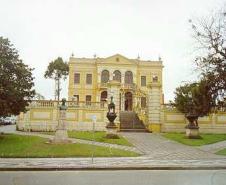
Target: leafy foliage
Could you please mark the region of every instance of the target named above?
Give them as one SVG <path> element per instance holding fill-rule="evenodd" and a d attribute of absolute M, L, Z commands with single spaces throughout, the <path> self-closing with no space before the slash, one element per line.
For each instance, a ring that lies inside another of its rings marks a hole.
<path fill-rule="evenodd" d="M 21 111 L 23 112 L 27 110 L 25 108 L 33 97 L 36 92 L 32 89 L 34 85 L 33 80 L 32 73 L 32 69 L 25 65 L 19 57 L 18 52 L 10 42 L 9 40 L 2 37 L 0 37 L 0 116 L 7 116 L 11 114 L 18 115 Z"/>
<path fill-rule="evenodd" d="M 208 81 L 208 87 L 209 92 L 212 96 L 213 102 L 215 107 L 226 107 L 226 14 L 224 11 L 220 11 L 215 14 L 211 15 L 207 18 L 202 18 L 194 21 L 190 20 L 191 25 L 193 30 L 193 37 L 196 42 L 197 47 L 199 52 L 197 56 L 195 61 L 198 67 L 201 71 L 202 78 Z"/>
<path fill-rule="evenodd" d="M 58 85 L 57 90 L 56 92 L 58 101 L 59 101 L 60 95 L 60 79 L 63 78 L 64 80 L 66 79 L 68 74 L 69 74 L 69 67 L 67 63 L 63 61 L 64 60 L 60 57 L 57 58 L 57 59 L 49 63 L 49 64 L 46 71 L 45 72 L 44 76 L 45 78 L 49 78 L 54 79 L 57 83 Z"/>
<path fill-rule="evenodd" d="M 49 63 L 48 67 L 44 75 L 45 78 L 51 78 L 55 80 L 57 80 L 63 77 L 65 80 L 69 72 L 69 67 L 67 63 L 62 61 L 64 60 L 60 57 L 57 58 L 57 59 Z"/>
<path fill-rule="evenodd" d="M 198 117 L 207 115 L 211 110 L 211 102 L 212 104 L 211 96 L 208 92 L 208 86 L 206 82 L 206 81 L 203 80 L 198 83 L 185 84 L 184 86 L 181 86 L 176 89 L 175 94 L 175 101 L 174 99 L 175 104 L 174 104 L 179 111 L 186 114 L 189 113 L 193 113 L 197 115 Z"/>
<path fill-rule="evenodd" d="M 45 97 L 41 94 L 36 92 L 34 98 L 34 100 L 45 100 Z"/>

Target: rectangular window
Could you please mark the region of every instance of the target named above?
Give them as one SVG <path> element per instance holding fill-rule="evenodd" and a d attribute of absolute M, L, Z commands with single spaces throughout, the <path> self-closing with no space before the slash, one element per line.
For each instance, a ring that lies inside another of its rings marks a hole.
<path fill-rule="evenodd" d="M 92 74 L 86 74 L 86 84 L 92 84 Z"/>
<path fill-rule="evenodd" d="M 141 76 L 141 86 L 146 86 L 146 76 Z"/>
<path fill-rule="evenodd" d="M 74 95 L 73 98 L 73 102 L 74 100 L 77 105 L 79 102 L 79 95 Z"/>
<path fill-rule="evenodd" d="M 91 105 L 91 95 L 86 95 L 86 105 Z"/>
<path fill-rule="evenodd" d="M 74 76 L 74 83 L 76 84 L 80 84 L 80 73 L 75 73 Z"/>
<path fill-rule="evenodd" d="M 146 97 L 141 97 L 141 108 L 146 108 Z"/>
<path fill-rule="evenodd" d="M 152 77 L 153 81 L 154 82 L 158 82 L 158 77 L 159 76 L 155 75 Z"/>

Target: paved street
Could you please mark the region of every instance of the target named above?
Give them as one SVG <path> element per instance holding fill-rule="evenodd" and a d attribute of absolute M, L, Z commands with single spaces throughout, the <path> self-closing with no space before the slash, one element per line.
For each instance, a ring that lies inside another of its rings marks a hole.
<path fill-rule="evenodd" d="M 163 170 L 135 171 L 131 170 L 129 171 L 46 171 L 48 172 L 40 171 L 32 171 L 28 172 L 20 171 L 16 172 L 6 171 L 0 173 L 0 185 L 76 185 L 74 184 L 83 185 L 186 185 L 190 184 L 195 185 L 226 185 L 226 170 L 189 170 L 191 171 L 183 170 Z"/>

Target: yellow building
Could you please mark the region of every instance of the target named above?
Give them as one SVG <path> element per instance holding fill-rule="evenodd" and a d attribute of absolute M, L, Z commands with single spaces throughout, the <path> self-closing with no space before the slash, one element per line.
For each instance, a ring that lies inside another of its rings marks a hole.
<path fill-rule="evenodd" d="M 82 102 L 102 102 L 110 99 L 110 95 L 114 97 L 114 101 L 119 112 L 120 111 L 130 111 L 139 106 L 145 108 L 147 103 L 148 87 L 149 84 L 154 81 L 159 83 L 160 93 L 160 103 L 163 104 L 162 87 L 162 67 L 163 69 L 162 61 L 146 61 L 138 59 L 129 59 L 119 54 L 118 54 L 105 58 L 79 58 L 71 57 L 69 61 L 69 76 L 68 99 L 77 101 Z M 117 85 L 117 89 L 112 88 L 112 83 L 116 83 L 114 84 Z"/>
<path fill-rule="evenodd" d="M 132 129 L 138 131 L 146 131 L 147 129 L 152 132 L 183 132 L 187 121 L 184 115 L 176 110 L 175 108 L 169 105 L 164 105 L 163 99 L 162 82 L 162 72 L 163 66 L 162 61 L 145 61 L 138 59 L 130 59 L 118 54 L 105 58 L 79 58 L 71 57 L 69 63 L 69 81 L 66 120 L 66 128 L 69 130 L 93 130 L 93 125 L 92 116 L 96 116 L 95 130 L 104 131 L 108 122 L 106 116 L 108 109 L 107 104 L 112 96 L 116 107 L 117 118 L 115 122 L 118 126 L 118 130 Z M 31 102 L 26 113 L 21 113 L 18 118 L 17 125 L 18 130 L 31 131 L 52 131 L 56 130 L 58 123 L 58 102 L 50 100 L 39 100 Z M 199 119 L 200 131 L 204 133 L 226 133 L 226 116 L 225 112 L 218 112 Z"/>

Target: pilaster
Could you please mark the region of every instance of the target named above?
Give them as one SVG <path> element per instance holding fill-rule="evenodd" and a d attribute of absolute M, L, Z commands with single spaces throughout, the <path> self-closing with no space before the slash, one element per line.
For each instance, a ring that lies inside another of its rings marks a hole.
<path fill-rule="evenodd" d="M 160 105 L 161 99 L 161 84 L 157 82 L 153 82 L 148 85 L 148 120 L 149 124 L 148 128 L 153 132 L 161 132 L 161 103 Z"/>

